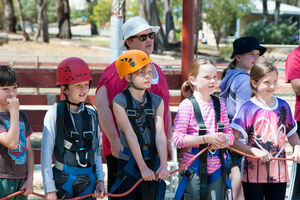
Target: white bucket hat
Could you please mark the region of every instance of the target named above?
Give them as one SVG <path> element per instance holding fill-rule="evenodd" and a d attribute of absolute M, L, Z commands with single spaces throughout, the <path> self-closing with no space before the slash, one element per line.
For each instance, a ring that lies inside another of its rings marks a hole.
<path fill-rule="evenodd" d="M 120 44 L 121 50 L 126 50 L 126 47 L 124 46 L 125 42 L 125 40 L 134 35 L 148 29 L 152 29 L 152 31 L 156 33 L 159 31 L 160 27 L 158 26 L 150 26 L 146 20 L 141 17 L 137 16 L 129 19 L 122 25 L 122 39 Z"/>

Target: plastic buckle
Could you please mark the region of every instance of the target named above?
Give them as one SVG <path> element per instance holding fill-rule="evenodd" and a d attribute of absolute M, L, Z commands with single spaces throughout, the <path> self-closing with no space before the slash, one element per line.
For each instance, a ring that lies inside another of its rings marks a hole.
<path fill-rule="evenodd" d="M 79 133 L 74 131 L 71 131 L 70 135 L 72 139 L 77 140 L 79 140 L 80 136 L 79 138 Z"/>
<path fill-rule="evenodd" d="M 122 183 L 127 177 L 127 174 L 122 170 L 123 171 L 119 171 L 116 176 L 121 179 Z"/>
<path fill-rule="evenodd" d="M 223 123 L 219 122 L 217 123 L 218 131 L 219 132 L 223 132 L 224 127 L 225 127 Z"/>
<path fill-rule="evenodd" d="M 94 139 L 93 138 L 93 136 L 92 131 L 85 131 L 87 132 L 83 132 L 83 138 L 87 141 Z"/>
<path fill-rule="evenodd" d="M 200 124 L 199 127 L 199 131 L 206 131 L 206 127 L 205 124 Z"/>
<path fill-rule="evenodd" d="M 136 110 L 132 110 L 128 109 L 126 111 L 128 117 L 136 117 L 137 115 L 137 114 Z"/>
<path fill-rule="evenodd" d="M 189 167 L 180 174 L 183 176 L 185 175 L 187 178 L 191 179 L 195 173 L 195 170 L 193 168 Z"/>
<path fill-rule="evenodd" d="M 154 114 L 154 110 L 152 109 L 144 109 L 144 113 L 147 115 L 149 115 L 153 116 Z"/>

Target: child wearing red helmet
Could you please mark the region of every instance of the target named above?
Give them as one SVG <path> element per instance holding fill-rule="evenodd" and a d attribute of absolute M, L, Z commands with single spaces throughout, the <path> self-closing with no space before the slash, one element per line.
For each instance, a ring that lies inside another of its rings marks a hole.
<path fill-rule="evenodd" d="M 92 79 L 88 66 L 81 58 L 71 57 L 62 61 L 57 68 L 57 85 L 61 87 L 67 100 L 56 102 L 47 112 L 44 119 L 43 137 L 42 146 L 42 172 L 45 194 L 45 199 L 52 199 L 72 198 L 85 195 L 92 193 L 93 198 L 104 198 L 104 174 L 102 166 L 100 147 L 100 134 L 97 116 L 95 110 L 86 107 L 84 103 L 87 97 Z M 52 156 L 53 152 L 56 160 L 52 169 Z"/>

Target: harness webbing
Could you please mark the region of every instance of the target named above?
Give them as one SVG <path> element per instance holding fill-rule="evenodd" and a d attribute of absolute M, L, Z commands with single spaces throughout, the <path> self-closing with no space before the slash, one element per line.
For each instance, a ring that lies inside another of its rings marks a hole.
<path fill-rule="evenodd" d="M 208 179 L 207 172 L 207 154 L 205 153 L 200 156 L 199 173 L 200 171 L 200 199 L 207 199 L 207 177 Z M 189 97 L 190 102 L 191 101 L 199 129 L 199 135 L 205 135 L 207 130 L 203 118 L 199 105 L 194 96 L 193 95 Z M 223 132 L 224 126 L 224 125 L 220 120 L 220 102 L 218 98 L 212 95 L 211 96 L 211 97 L 213 101 L 217 124 L 218 130 L 218 132 Z M 199 147 L 200 151 L 205 148 L 208 144 L 200 144 Z M 223 156 L 222 153 L 221 156 Z"/>
<path fill-rule="evenodd" d="M 155 167 L 156 159 L 155 159 L 157 152 L 155 140 L 155 131 L 154 114 L 152 106 L 152 100 L 150 95 L 148 91 L 146 91 L 146 99 L 147 101 L 142 111 L 146 114 L 146 121 L 145 126 L 144 128 L 148 127 L 150 130 L 150 140 L 151 144 L 149 145 L 150 149 L 150 157 L 151 159 L 149 168 L 153 170 L 155 169 Z M 133 104 L 133 99 L 131 94 L 129 90 L 127 89 L 123 91 L 123 93 L 126 98 L 127 104 L 126 112 L 132 127 L 134 131 L 137 136 L 142 155 L 145 157 L 143 152 L 143 148 L 146 143 L 146 135 L 143 134 L 145 133 L 141 133 L 139 128 L 136 123 L 135 119 L 137 110 L 134 109 Z M 146 188 L 148 184 L 142 184 L 142 191 L 143 193 L 148 191 L 150 193 L 144 197 L 143 198 L 144 200 L 149 199 L 154 199 L 155 197 L 155 188 L 151 187 Z"/>
<path fill-rule="evenodd" d="M 57 115 L 56 126 L 57 126 L 55 146 L 54 150 L 55 154 L 63 154 L 67 150 L 72 151 L 76 153 L 76 157 L 78 154 L 78 159 L 77 161 L 80 166 L 84 166 L 90 164 L 88 160 L 88 152 L 91 147 L 92 149 L 92 143 L 93 137 L 92 132 L 92 121 L 91 117 L 88 113 L 87 109 L 85 108 L 82 113 L 82 124 L 83 128 L 82 135 L 82 143 L 80 143 L 80 138 L 79 133 L 77 133 L 75 128 L 68 110 L 67 105 L 65 101 L 58 101 L 57 104 Z M 72 145 L 67 149 L 65 147 L 65 142 L 67 141 Z M 63 159 L 59 161 L 65 164 Z M 75 135 L 76 137 L 71 136 Z"/>

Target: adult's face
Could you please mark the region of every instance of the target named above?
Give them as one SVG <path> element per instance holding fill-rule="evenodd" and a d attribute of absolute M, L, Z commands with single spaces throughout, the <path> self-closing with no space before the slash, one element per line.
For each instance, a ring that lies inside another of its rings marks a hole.
<path fill-rule="evenodd" d="M 129 38 L 125 41 L 129 48 L 129 50 L 139 50 L 144 51 L 149 57 L 151 53 L 152 55 L 154 44 L 154 38 L 152 39 L 151 40 L 148 36 L 147 39 L 145 41 L 141 41 L 138 36 L 143 35 L 147 35 L 152 32 L 152 29 L 148 29 L 141 32 L 140 32 L 133 36 Z"/>

